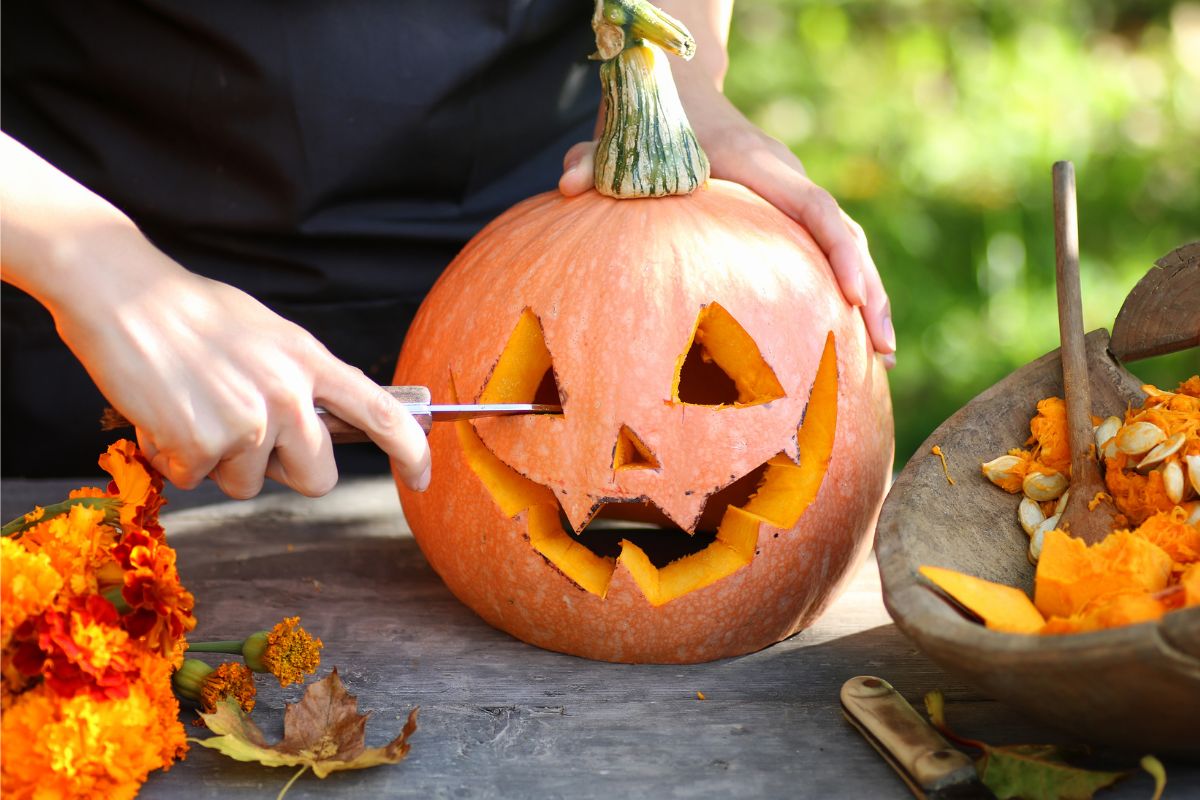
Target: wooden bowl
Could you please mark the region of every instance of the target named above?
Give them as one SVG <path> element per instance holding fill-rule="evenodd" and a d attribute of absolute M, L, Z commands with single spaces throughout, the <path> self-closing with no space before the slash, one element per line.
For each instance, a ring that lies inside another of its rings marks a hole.
<path fill-rule="evenodd" d="M 1039 636 L 994 632 L 968 617 L 918 576 L 917 567 L 929 563 L 1032 591 L 1034 568 L 1027 558 L 1028 539 L 1015 519 L 1020 496 L 1006 493 L 982 477 L 980 464 L 1025 443 L 1037 400 L 1063 392 L 1058 350 L 1013 372 L 945 421 L 928 439 L 903 469 L 882 507 L 875 546 L 886 607 L 899 628 L 934 661 L 990 695 L 1042 721 L 1071 732 L 1084 741 L 1147 753 L 1200 757 L 1200 607 L 1167 613 L 1161 620 L 1081 635 Z M 1087 336 L 1093 412 L 1102 416 L 1123 413 L 1128 404 L 1140 405 L 1144 397 L 1139 381 L 1110 354 L 1108 332 L 1098 329 Z M 935 444 L 945 453 L 955 485 L 948 484 L 939 458 L 930 453 Z M 1198 309 L 1184 321 L 1192 325 Z M 1200 261 L 1200 248 L 1190 250 Z"/>

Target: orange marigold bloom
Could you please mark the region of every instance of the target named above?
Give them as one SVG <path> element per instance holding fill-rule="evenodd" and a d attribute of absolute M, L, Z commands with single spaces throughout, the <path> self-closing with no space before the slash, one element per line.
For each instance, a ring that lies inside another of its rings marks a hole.
<path fill-rule="evenodd" d="M 23 674 L 30 677 L 42 675 L 50 689 L 65 698 L 85 693 L 98 700 L 123 698 L 129 694 L 129 681 L 138 673 L 129 651 L 129 636 L 119 625 L 118 614 L 112 604 L 100 596 L 92 595 L 85 598 L 73 598 L 65 610 L 49 609 L 39 616 L 28 620 L 17 629 L 14 636 L 17 646 L 13 654 L 13 665 Z"/>
<path fill-rule="evenodd" d="M 14 632 L 26 619 L 38 615 L 51 604 L 63 584 L 62 576 L 54 569 L 48 556 L 41 552 L 31 552 L 21 543 L 4 537 L 0 542 L 0 644 L 6 648 Z"/>
<path fill-rule="evenodd" d="M 118 532 L 106 523 L 104 509 L 75 505 L 67 513 L 43 520 L 21 535 L 20 543 L 31 552 L 42 552 L 48 557 L 54 570 L 64 578 L 67 594 L 78 596 L 96 593 L 97 588 L 95 572 L 100 566 L 111 558 L 110 553 Z"/>
<path fill-rule="evenodd" d="M 186 633 L 195 627 L 194 596 L 181 585 L 176 565 L 176 552 L 159 539 L 136 529 L 126 533 L 113 552 L 125 570 L 122 597 L 132 610 L 122 618 L 124 626 L 131 636 L 141 639 L 153 650 L 172 660 L 173 665 L 178 666 L 180 653 L 178 645 Z"/>
<path fill-rule="evenodd" d="M 320 664 L 320 651 L 323 647 L 323 641 L 313 637 L 299 625 L 299 617 L 289 617 L 280 622 L 269 632 L 261 632 L 248 638 L 243 647 L 243 656 L 248 666 L 255 671 L 272 673 L 279 681 L 281 686 L 302 682 L 305 675 L 314 673 Z"/>
<path fill-rule="evenodd" d="M 158 521 L 158 513 L 167 500 L 162 496 L 163 479 L 132 441 L 122 439 L 109 447 L 106 453 L 100 456 L 98 465 L 113 477 L 107 488 L 108 495 L 121 498 L 120 518 L 123 530 L 141 529 L 161 542 L 164 538 L 164 532 Z"/>
<path fill-rule="evenodd" d="M 243 664 L 235 662 L 227 662 L 219 665 L 204 679 L 200 692 L 200 708 L 206 713 L 214 713 L 219 700 L 229 697 L 235 699 L 246 713 L 250 713 L 255 706 L 256 689 L 251 670 Z"/>
<path fill-rule="evenodd" d="M 125 698 L 96 702 L 84 693 L 68 699 L 57 695 L 44 683 L 21 696 L 3 715 L 0 731 L 4 744 L 4 757 L 0 764 L 5 797 L 21 799 L 102 797 L 108 800 L 131 800 L 151 770 L 169 766 L 170 759 L 186 750 L 185 734 L 179 720 L 165 717 L 146 681 L 136 681 Z"/>

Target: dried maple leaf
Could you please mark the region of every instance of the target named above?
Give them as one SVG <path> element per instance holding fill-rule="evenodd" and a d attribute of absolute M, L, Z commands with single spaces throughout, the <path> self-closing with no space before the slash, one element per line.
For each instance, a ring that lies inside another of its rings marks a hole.
<path fill-rule="evenodd" d="M 1073 754 L 1072 749 L 1051 745 L 1019 745 L 995 746 L 959 736 L 946 724 L 943 697 L 939 690 L 926 694 L 925 703 L 932 725 L 952 741 L 984 751 L 975 765 L 981 780 L 1000 800 L 1019 798 L 1026 800 L 1090 800 L 1096 792 L 1127 776 L 1129 772 L 1113 772 L 1089 770 L 1070 765 L 1064 759 Z"/>
<path fill-rule="evenodd" d="M 357 698 L 346 691 L 335 668 L 327 677 L 308 686 L 301 701 L 285 707 L 283 740 L 273 746 L 268 744 L 261 729 L 242 711 L 235 700 L 222 700 L 214 713 L 201 715 L 208 728 L 216 735 L 192 741 L 202 746 L 217 750 L 238 761 L 256 761 L 267 766 L 301 766 L 283 792 L 305 771 L 311 769 L 320 779 L 336 771 L 367 768 L 383 764 L 394 764 L 403 759 L 410 750 L 409 738 L 416 729 L 418 709 L 414 708 L 400 734 L 384 747 L 365 747 L 365 726 L 369 715 L 358 714 Z"/>

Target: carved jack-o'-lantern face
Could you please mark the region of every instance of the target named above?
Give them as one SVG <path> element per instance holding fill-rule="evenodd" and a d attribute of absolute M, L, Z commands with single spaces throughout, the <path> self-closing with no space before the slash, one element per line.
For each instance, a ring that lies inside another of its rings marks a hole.
<path fill-rule="evenodd" d="M 434 480 L 426 494 L 401 491 L 406 515 L 428 559 L 454 592 L 491 623 L 537 645 L 593 657 L 629 661 L 695 661 L 758 649 L 811 622 L 864 548 L 892 463 L 890 413 L 882 369 L 870 354 L 860 317 L 842 299 L 821 254 L 802 230 L 742 187 L 715 182 L 692 198 L 655 200 L 652 223 L 640 201 L 541 196 L 512 209 L 467 246 L 424 303 L 397 368 L 396 381 L 430 385 L 437 401 L 562 402 L 563 415 L 484 419 L 433 428 Z M 619 230 L 641 245 L 628 251 L 606 242 L 602 230 Z"/>

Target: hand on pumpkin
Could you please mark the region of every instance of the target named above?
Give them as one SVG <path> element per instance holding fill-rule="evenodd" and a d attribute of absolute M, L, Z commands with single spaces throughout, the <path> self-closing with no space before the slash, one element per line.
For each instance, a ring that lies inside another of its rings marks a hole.
<path fill-rule="evenodd" d="M 689 106 L 689 115 L 699 140 L 709 158 L 713 176 L 745 185 L 807 228 L 827 255 L 846 301 L 859 307 L 874 347 L 889 368 L 895 365 L 896 341 L 890 315 L 890 305 L 878 269 L 870 255 L 864 230 L 841 209 L 832 195 L 809 179 L 800 161 L 786 146 L 757 129 L 736 110 L 723 95 L 715 94 L 707 113 L 697 113 Z M 566 154 L 559 189 L 564 195 L 573 196 L 592 188 L 594 141 L 575 144 Z"/>
<path fill-rule="evenodd" d="M 267 476 L 308 496 L 329 492 L 338 477 L 329 434 L 313 410 L 315 402 L 364 431 L 395 460 L 409 486 L 423 490 L 429 481 L 429 451 L 423 431 L 404 407 L 361 372 L 339 361 L 304 329 L 278 316 L 241 290 L 188 272 L 153 246 L 121 212 L 5 136 L 2 153 L 7 178 L 3 189 L 5 278 L 34 296 L 52 312 L 60 335 L 113 406 L 136 425 L 139 444 L 155 468 L 179 488 L 193 488 L 208 475 L 232 498 L 256 496 Z"/>

